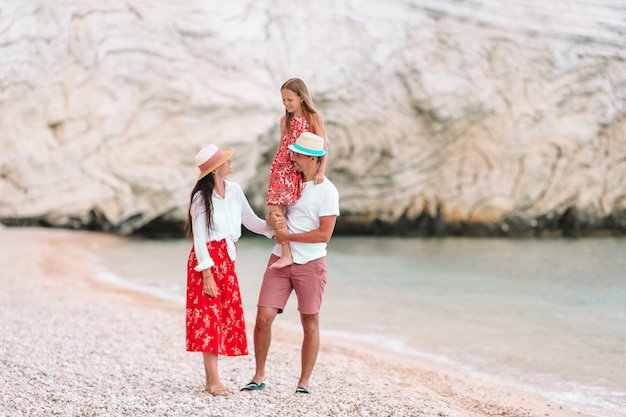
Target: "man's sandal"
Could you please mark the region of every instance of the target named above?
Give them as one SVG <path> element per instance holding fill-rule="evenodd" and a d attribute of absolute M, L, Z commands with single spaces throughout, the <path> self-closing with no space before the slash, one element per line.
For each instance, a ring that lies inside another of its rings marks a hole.
<path fill-rule="evenodd" d="M 259 384 L 255 382 L 251 381 L 247 385 L 240 389 L 240 391 L 259 391 L 264 389 L 266 385 L 264 382 L 263 382 Z"/>

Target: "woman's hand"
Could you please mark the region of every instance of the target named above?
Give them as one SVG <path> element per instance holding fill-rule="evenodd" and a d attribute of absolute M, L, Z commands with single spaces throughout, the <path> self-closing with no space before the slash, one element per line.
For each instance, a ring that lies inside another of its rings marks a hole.
<path fill-rule="evenodd" d="M 266 217 L 266 221 L 268 225 L 275 229 L 280 229 L 287 228 L 286 218 L 285 217 L 282 213 L 274 212 L 275 213 L 271 213 Z"/>
<path fill-rule="evenodd" d="M 203 272 L 203 282 L 204 280 L 203 290 L 205 294 L 212 298 L 216 296 L 217 294 L 217 287 L 214 279 L 212 273 L 208 270 L 207 272 Z"/>

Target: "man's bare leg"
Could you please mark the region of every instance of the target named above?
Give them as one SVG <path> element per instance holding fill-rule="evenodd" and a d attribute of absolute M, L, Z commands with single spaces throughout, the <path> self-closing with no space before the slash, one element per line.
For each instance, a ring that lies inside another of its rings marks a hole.
<path fill-rule="evenodd" d="M 265 365 L 271 341 L 271 326 L 278 312 L 278 309 L 267 307 L 258 307 L 254 331 L 254 342 L 256 369 L 256 372 L 251 381 L 259 385 L 265 380 Z"/>
<path fill-rule="evenodd" d="M 304 335 L 302 346 L 301 359 L 302 370 L 301 368 L 301 375 L 297 386 L 309 390 L 309 380 L 315 364 L 319 350 L 320 343 L 319 330 L 319 313 L 314 314 L 300 314 Z"/>

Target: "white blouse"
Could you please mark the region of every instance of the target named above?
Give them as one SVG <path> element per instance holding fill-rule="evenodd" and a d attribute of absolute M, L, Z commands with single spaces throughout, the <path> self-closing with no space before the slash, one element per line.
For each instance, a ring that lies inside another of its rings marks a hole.
<path fill-rule="evenodd" d="M 210 231 L 207 226 L 206 212 L 202 192 L 198 192 L 194 195 L 190 209 L 192 224 L 194 247 L 198 264 L 194 269 L 199 272 L 212 267 L 214 263 L 209 254 L 206 243 L 212 241 L 219 241 L 225 238 L 227 245 L 228 253 L 233 262 L 236 258 L 236 249 L 235 244 L 241 236 L 241 225 L 256 233 L 264 235 L 269 238 L 273 237 L 273 230 L 266 222 L 255 214 L 245 196 L 239 184 L 229 181 L 225 181 L 225 197 L 221 198 L 217 193 L 213 192 L 212 198 L 213 210 Z"/>

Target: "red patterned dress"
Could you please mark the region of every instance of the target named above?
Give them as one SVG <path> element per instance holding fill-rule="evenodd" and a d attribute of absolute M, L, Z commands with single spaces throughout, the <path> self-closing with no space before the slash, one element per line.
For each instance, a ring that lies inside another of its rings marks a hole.
<path fill-rule="evenodd" d="M 301 133 L 311 130 L 305 117 L 302 115 L 291 119 L 291 133 L 288 137 L 285 133 L 281 139 L 280 145 L 270 168 L 270 173 L 267 197 L 267 205 L 287 205 L 293 203 L 299 199 L 302 189 L 302 175 L 294 169 L 294 165 L 290 158 L 290 152 L 287 146 L 294 143 Z M 280 131 L 285 131 L 284 126 Z"/>
<path fill-rule="evenodd" d="M 240 356 L 248 354 L 244 315 L 239 287 L 234 262 L 228 254 L 226 240 L 207 242 L 209 253 L 214 262 L 211 271 L 216 282 L 218 293 L 216 297 L 209 297 L 203 293 L 203 279 L 202 272 L 195 271 L 194 268 L 198 263 L 193 245 L 188 259 L 187 270 L 188 284 L 186 311 L 186 351 L 208 352 L 226 356 Z"/>

